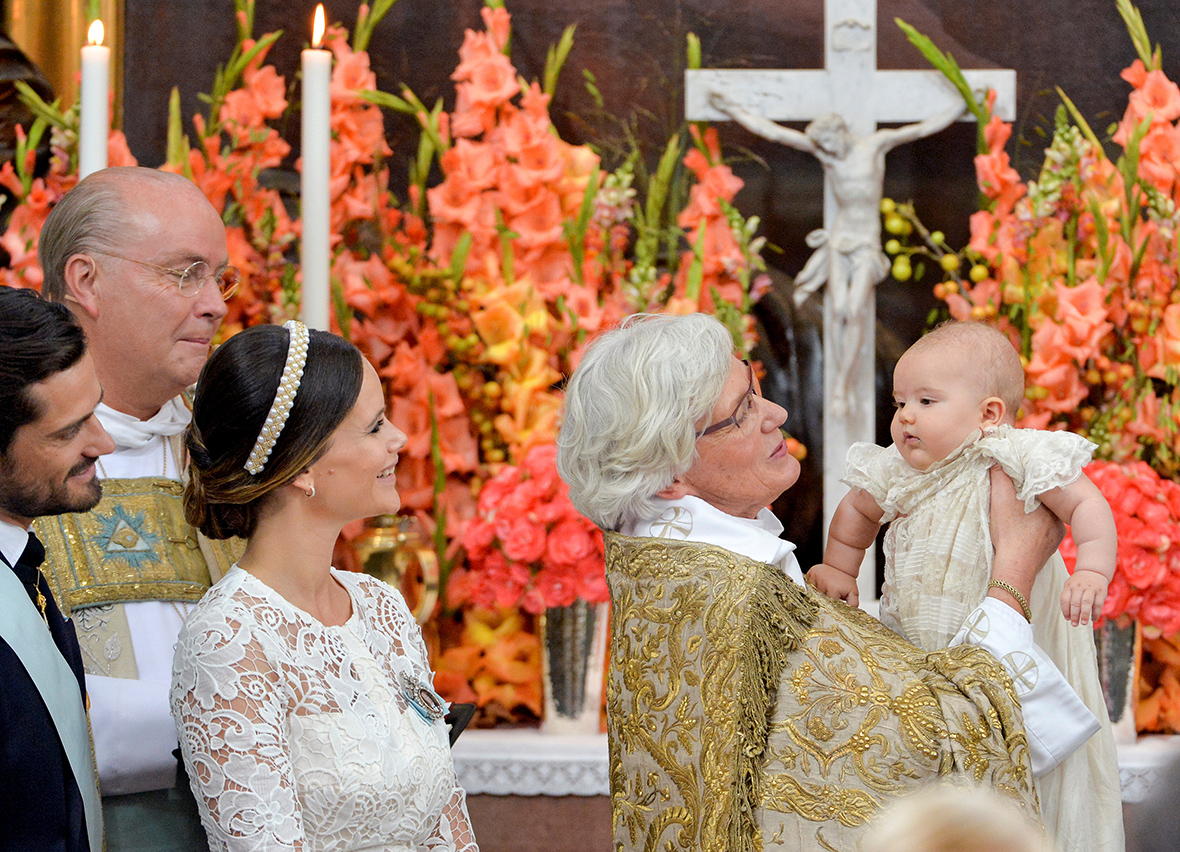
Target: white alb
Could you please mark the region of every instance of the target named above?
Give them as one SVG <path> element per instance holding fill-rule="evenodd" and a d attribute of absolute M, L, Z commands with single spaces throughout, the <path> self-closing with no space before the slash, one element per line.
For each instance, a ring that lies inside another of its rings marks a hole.
<path fill-rule="evenodd" d="M 407 698 L 432 681 L 422 637 L 400 594 L 387 585 L 366 575 L 332 571 L 351 597 L 353 614 L 343 626 L 325 626 L 237 565 L 198 604 L 179 635 L 170 698 L 185 761 L 212 850 L 311 850 L 333 852 L 434 850 L 478 852 L 462 791 L 456 779 L 443 721 L 426 719 Z"/>

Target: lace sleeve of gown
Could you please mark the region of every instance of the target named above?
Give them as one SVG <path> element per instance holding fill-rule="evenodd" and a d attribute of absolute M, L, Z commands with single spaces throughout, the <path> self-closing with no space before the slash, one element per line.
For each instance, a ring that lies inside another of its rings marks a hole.
<path fill-rule="evenodd" d="M 171 696 L 172 710 L 193 791 L 213 850 L 299 850 L 304 848 L 301 810 L 296 792 L 285 728 L 285 691 L 279 671 L 267 657 L 246 612 L 215 612 L 210 608 L 195 611 L 183 629 L 178 643 Z"/>
<path fill-rule="evenodd" d="M 889 497 L 890 486 L 896 482 L 900 471 L 907 465 L 893 446 L 882 447 L 869 443 L 855 443 L 849 448 L 846 458 L 845 473 L 841 481 L 853 488 L 860 488 L 869 494 L 883 511 L 882 524 L 891 522 L 898 514 L 897 506 Z"/>
<path fill-rule="evenodd" d="M 432 850 L 455 850 L 455 852 L 478 852 L 478 848 L 467 811 L 464 791 L 456 781 L 452 796 L 441 816 L 437 835 L 428 842 L 428 848 Z"/>
<path fill-rule="evenodd" d="M 1083 475 L 1082 469 L 1089 463 L 1096 445 L 1080 436 L 1070 432 L 1002 427 L 993 434 L 982 438 L 978 443 L 980 450 L 994 459 L 1011 478 L 1016 488 L 1018 500 L 1023 501 L 1026 513 L 1034 511 L 1039 505 L 1039 496 L 1055 488 L 1068 486 Z"/>
<path fill-rule="evenodd" d="M 377 610 L 381 628 L 397 640 L 391 648 L 399 646 L 414 667 L 427 673 L 433 681 L 433 673 L 430 667 L 428 653 L 421 631 L 399 592 L 364 578 L 359 579 L 368 585 L 367 593 L 383 599 L 378 602 Z M 435 834 L 426 844 L 429 849 L 441 852 L 479 852 L 467 809 L 464 791 L 455 775 L 451 796 L 441 815 Z"/>

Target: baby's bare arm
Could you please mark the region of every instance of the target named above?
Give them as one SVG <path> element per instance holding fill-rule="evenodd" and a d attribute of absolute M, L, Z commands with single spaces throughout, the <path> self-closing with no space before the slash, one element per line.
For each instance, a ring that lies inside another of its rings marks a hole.
<path fill-rule="evenodd" d="M 856 581 L 866 550 L 875 540 L 883 512 L 874 499 L 862 489 L 852 489 L 841 501 L 834 515 L 830 526 L 823 564 L 815 566 L 808 572 L 808 580 L 813 586 L 831 597 L 839 598 L 854 606 L 859 604 L 859 596 Z"/>
<path fill-rule="evenodd" d="M 1040 496 L 1041 502 L 1063 521 L 1070 525 L 1073 538 L 1078 550 L 1077 569 L 1097 572 L 1109 582 L 1113 575 L 1117 554 L 1117 533 L 1111 508 L 1098 488 L 1088 477 L 1084 476 L 1067 486 L 1054 489 Z"/>
<path fill-rule="evenodd" d="M 1075 571 L 1065 584 L 1061 600 L 1063 616 L 1074 625 L 1085 625 L 1100 616 L 1110 580 L 1113 576 L 1117 555 L 1117 533 L 1111 509 L 1099 489 L 1087 477 L 1083 476 L 1068 486 L 1054 489 L 1041 496 L 1041 501 L 1060 518 L 1070 524 L 1077 551 Z"/>

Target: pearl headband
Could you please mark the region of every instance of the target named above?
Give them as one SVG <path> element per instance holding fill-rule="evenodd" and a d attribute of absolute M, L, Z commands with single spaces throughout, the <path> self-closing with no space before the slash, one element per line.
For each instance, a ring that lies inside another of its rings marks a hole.
<path fill-rule="evenodd" d="M 259 435 L 244 468 L 250 475 L 256 475 L 262 471 L 286 423 L 302 378 L 308 350 L 309 334 L 307 327 L 297 320 L 289 320 L 283 326 L 289 331 L 289 346 L 283 371 L 272 405 Z"/>

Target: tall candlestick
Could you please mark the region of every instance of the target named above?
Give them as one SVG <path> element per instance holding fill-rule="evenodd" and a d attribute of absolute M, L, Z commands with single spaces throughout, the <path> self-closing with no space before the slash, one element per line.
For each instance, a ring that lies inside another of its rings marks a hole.
<path fill-rule="evenodd" d="M 330 86 L 332 55 L 328 50 L 319 49 L 325 27 L 323 5 L 319 4 L 316 9 L 312 48 L 302 50 L 302 169 L 301 173 L 302 267 L 302 318 L 309 327 L 330 330 Z"/>
<path fill-rule="evenodd" d="M 91 25 L 88 34 L 88 44 L 81 49 L 81 78 L 79 152 L 79 174 L 80 178 L 107 167 L 108 156 L 109 118 L 108 91 L 109 87 L 110 48 L 102 45 L 104 30 L 102 22 L 96 19 Z"/>

